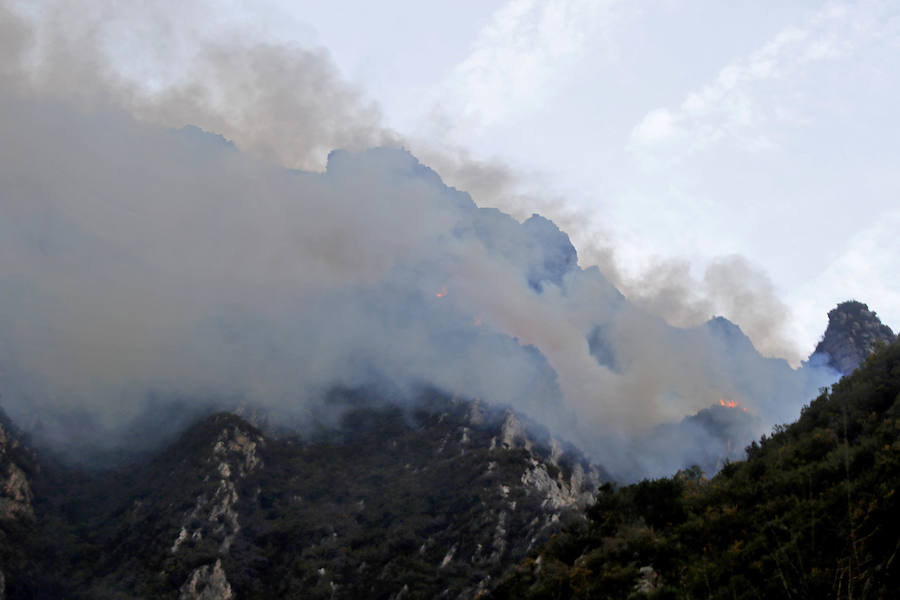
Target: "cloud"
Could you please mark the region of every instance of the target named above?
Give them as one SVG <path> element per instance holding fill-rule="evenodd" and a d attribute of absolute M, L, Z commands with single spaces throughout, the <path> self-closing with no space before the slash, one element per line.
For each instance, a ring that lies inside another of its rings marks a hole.
<path fill-rule="evenodd" d="M 786 123 L 803 124 L 802 112 L 791 108 L 797 102 L 795 90 L 788 89 L 803 73 L 819 63 L 835 62 L 860 51 L 866 44 L 881 43 L 885 36 L 894 34 L 890 18 L 892 10 L 888 3 L 870 2 L 832 2 L 807 17 L 801 25 L 784 28 L 763 46 L 746 56 L 726 64 L 711 82 L 687 94 L 677 107 L 662 107 L 651 110 L 632 128 L 626 149 L 645 166 L 672 166 L 719 144 L 732 143 L 746 151 L 755 153 L 778 145 L 766 131 Z"/>
<path fill-rule="evenodd" d="M 469 53 L 453 70 L 444 86 L 437 111 L 451 116 L 455 122 L 450 128 L 486 126 L 539 106 L 544 98 L 553 92 L 554 86 L 582 55 L 588 41 L 603 30 L 610 18 L 609 14 L 617 1 L 557 0 L 541 2 L 533 0 L 511 0 L 495 12 L 490 23 L 481 30 Z"/>
<path fill-rule="evenodd" d="M 826 289 L 841 289 L 847 298 L 862 298 L 878 309 L 879 317 L 895 331 L 900 325 L 900 292 L 882 274 L 896 272 L 900 265 L 900 244 L 897 234 L 900 229 L 900 211 L 893 209 L 874 216 L 872 224 L 855 235 L 836 251 L 836 256 L 811 285 Z"/>
<path fill-rule="evenodd" d="M 647 114 L 633 130 L 631 135 L 633 143 L 643 146 L 647 146 L 659 144 L 670 140 L 678 135 L 678 130 L 675 123 L 676 118 L 669 110 L 663 108 L 656 109 Z"/>

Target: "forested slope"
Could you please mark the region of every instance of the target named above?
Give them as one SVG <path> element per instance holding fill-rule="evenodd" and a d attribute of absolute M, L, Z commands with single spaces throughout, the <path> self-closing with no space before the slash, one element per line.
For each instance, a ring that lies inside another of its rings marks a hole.
<path fill-rule="evenodd" d="M 508 573 L 492 596 L 496 598 L 850 598 L 894 598 L 900 586 L 897 555 L 900 548 L 900 525 L 897 489 L 900 477 L 900 344 L 880 345 L 861 367 L 809 404 L 796 423 L 782 427 L 748 448 L 748 460 L 729 464 L 709 482 L 696 470 L 682 471 L 672 477 L 645 481 L 619 489 L 606 485 L 584 524 L 555 537 L 548 545 Z"/>

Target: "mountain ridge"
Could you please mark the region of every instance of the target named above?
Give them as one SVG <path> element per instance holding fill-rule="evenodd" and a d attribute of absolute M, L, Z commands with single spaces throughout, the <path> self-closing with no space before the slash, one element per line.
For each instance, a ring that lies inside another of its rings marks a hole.
<path fill-rule="evenodd" d="M 200 420 L 149 462 L 117 472 L 75 474 L 59 466 L 48 466 L 36 482 L 35 521 L 17 520 L 23 570 L 5 572 L 9 597 L 99 597 L 258 598 L 274 597 L 333 598 L 426 596 L 472 598 L 486 589 L 505 567 L 579 515 L 605 476 L 571 448 L 542 435 L 535 436 L 514 413 L 432 393 L 424 402 L 428 409 L 386 405 L 352 406 L 337 427 L 306 438 L 269 436 L 237 415 L 222 412 Z"/>
<path fill-rule="evenodd" d="M 506 574 L 491 594 L 491 598 L 627 598 L 658 599 L 718 598 L 893 597 L 900 582 L 900 565 L 896 562 L 900 525 L 894 517 L 898 508 L 896 491 L 900 484 L 900 341 L 878 347 L 859 367 L 805 407 L 798 421 L 781 427 L 747 447 L 747 459 L 726 464 L 718 475 L 708 480 L 695 468 L 674 475 L 623 487 L 605 484 L 585 523 L 556 538 Z"/>
<path fill-rule="evenodd" d="M 620 503 L 610 473 L 586 460 L 577 448 L 553 438 L 548 430 L 511 410 L 426 389 L 403 403 L 365 389 L 335 389 L 328 395 L 321 421 L 299 434 L 272 424 L 266 415 L 245 406 L 237 412 L 217 412 L 199 419 L 149 459 L 98 472 L 33 451 L 13 423 L 0 413 L 0 547 L 0 580 L 8 598 L 172 597 L 183 600 L 286 597 L 333 598 L 476 597 L 515 589 L 531 557 L 553 553 L 569 536 Z M 724 446 L 698 447 L 723 472 L 713 482 L 750 468 L 727 462 L 742 428 L 754 420 L 736 401 L 725 401 L 655 431 L 651 439 L 674 448 L 704 427 L 704 438 Z M 622 487 L 625 505 L 640 499 L 662 515 L 682 514 L 665 502 L 706 485 L 700 470 L 689 467 L 676 476 Z M 653 559 L 649 570 L 626 568 L 622 576 L 652 595 L 673 581 L 665 560 Z M 721 318 L 684 335 L 721 335 L 726 348 L 754 351 L 739 327 Z M 803 411 L 797 430 L 826 402 L 820 398 Z M 773 443 L 749 445 L 750 462 Z M 862 375 L 854 374 L 834 387 L 837 395 Z M 664 529 L 669 521 L 650 515 L 648 523 Z M 885 359 L 878 354 L 865 361 L 866 369 Z"/>

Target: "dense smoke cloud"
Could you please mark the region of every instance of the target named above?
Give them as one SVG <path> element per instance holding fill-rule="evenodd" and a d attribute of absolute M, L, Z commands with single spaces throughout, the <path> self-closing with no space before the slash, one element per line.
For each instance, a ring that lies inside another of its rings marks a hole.
<path fill-rule="evenodd" d="M 652 313 L 665 318 L 668 323 L 681 327 L 695 326 L 718 314 L 727 315 L 729 319 L 739 324 L 760 352 L 766 356 L 781 356 L 797 366 L 810 352 L 799 348 L 786 336 L 790 318 L 790 310 L 778 297 L 769 278 L 738 254 L 713 261 L 706 269 L 702 277 L 694 277 L 687 262 L 678 260 L 658 260 L 637 277 L 628 277 L 616 267 L 613 250 L 591 254 L 605 275 L 637 305 Z"/>
<path fill-rule="evenodd" d="M 122 9 L 118 3 L 44 2 L 34 7 L 40 18 L 27 18 L 28 10 L 15 11 L 0 5 L 0 17 L 6 30 L 5 71 L 19 70 L 20 83 L 47 96 L 62 97 L 89 105 L 97 101 L 120 107 L 143 120 L 174 128 L 191 125 L 222 134 L 244 150 L 294 169 L 321 169 L 330 150 L 337 148 L 356 150 L 374 146 L 399 144 L 399 138 L 382 125 L 380 110 L 340 77 L 326 50 L 284 45 L 274 45 L 224 32 L 195 32 L 181 23 L 199 18 L 203 4 L 188 4 L 172 11 L 149 5 Z M 134 53 L 145 66 L 137 73 L 129 72 L 121 53 Z M 214 4 L 205 9 L 215 15 Z"/>
<path fill-rule="evenodd" d="M 618 267 L 610 238 L 597 231 L 595 221 L 554 194 L 534 173 L 520 173 L 497 159 L 480 159 L 461 148 L 429 140 L 406 138 L 384 126 L 378 107 L 340 77 L 326 50 L 267 43 L 222 24 L 197 28 L 220 11 L 199 1 L 163 11 L 151 4 L 124 9 L 112 2 L 42 2 L 30 11 L 18 6 L 20 15 L 0 5 L 0 21 L 5 22 L 3 69 L 18 69 L 31 88 L 50 95 L 118 106 L 143 120 L 170 127 L 195 126 L 224 135 L 242 150 L 295 169 L 321 170 L 331 149 L 359 150 L 376 146 L 407 147 L 452 185 L 471 194 L 480 205 L 495 206 L 521 220 L 535 211 L 550 217 L 579 243 L 582 265 L 597 265 L 607 279 L 643 308 L 680 327 L 696 326 L 719 313 L 738 323 L 764 355 L 784 357 L 797 366 L 809 349 L 798 348 L 786 335 L 790 316 L 787 307 L 777 298 L 769 280 L 740 257 L 728 257 L 710 265 L 704 277 L 692 277 L 683 261 L 661 259 L 638 275 L 624 274 Z M 123 51 L 139 56 L 136 73 L 114 55 Z"/>
<path fill-rule="evenodd" d="M 498 210 L 481 208 L 405 151 L 386 149 L 332 153 L 323 172 L 288 170 L 282 166 L 316 168 L 323 149 L 336 146 L 363 147 L 392 140 L 372 111 L 338 79 L 323 54 L 261 46 L 206 48 L 188 70 L 190 81 L 150 93 L 117 76 L 98 51 L 97 30 L 85 24 L 63 31 L 58 17 L 45 19 L 43 34 L 0 7 L 0 29 L 7 50 L 0 107 L 0 348 L 4 404 L 20 423 L 40 421 L 48 437 L 68 435 L 62 415 L 80 414 L 116 430 L 143 410 L 150 392 L 196 404 L 248 402 L 281 419 L 301 419 L 333 386 L 383 386 L 404 397 L 424 385 L 518 409 L 574 441 L 615 471 L 655 473 L 689 459 L 671 451 L 630 442 L 726 398 L 738 400 L 755 415 L 753 435 L 793 416 L 815 387 L 830 382 L 831 372 L 793 371 L 785 362 L 762 359 L 736 327 L 716 322 L 691 330 L 676 329 L 624 298 L 597 268 L 582 270 L 567 235 L 537 215 L 522 223 Z M 706 290 L 723 296 L 753 274 L 738 260 L 707 272 Z M 760 295 L 736 299 L 736 312 L 758 310 Z M 468 175 L 490 181 L 491 166 Z M 496 192 L 509 184 L 502 176 L 492 181 Z"/>

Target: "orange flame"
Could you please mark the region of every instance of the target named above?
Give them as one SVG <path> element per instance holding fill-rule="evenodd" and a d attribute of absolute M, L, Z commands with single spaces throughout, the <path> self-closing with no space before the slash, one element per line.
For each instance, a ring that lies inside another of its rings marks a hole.
<path fill-rule="evenodd" d="M 440 291 L 438 291 L 435 295 L 435 297 L 439 298 L 443 298 L 447 296 L 448 293 L 446 287 L 442 287 Z"/>
<path fill-rule="evenodd" d="M 740 406 L 739 402 L 731 400 L 723 399 L 720 398 L 719 401 L 720 406 L 731 408 L 741 408 L 745 412 L 747 412 L 747 407 Z"/>

